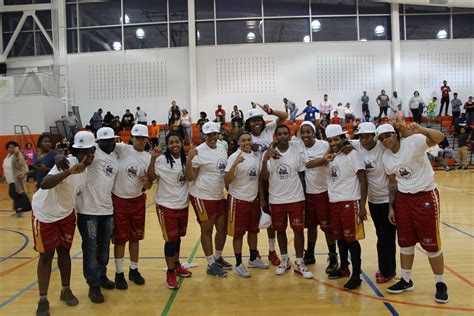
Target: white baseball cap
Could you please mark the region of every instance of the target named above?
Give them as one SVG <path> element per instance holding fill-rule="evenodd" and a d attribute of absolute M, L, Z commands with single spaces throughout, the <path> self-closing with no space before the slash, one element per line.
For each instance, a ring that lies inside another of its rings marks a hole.
<path fill-rule="evenodd" d="M 139 124 L 135 124 L 132 129 L 131 134 L 133 136 L 149 137 L 148 131 L 148 127 L 145 125 Z"/>
<path fill-rule="evenodd" d="M 376 132 L 376 128 L 374 124 L 370 122 L 364 122 L 360 124 L 359 123 L 358 130 L 355 134 L 357 135 L 362 134 L 375 134 Z"/>
<path fill-rule="evenodd" d="M 88 131 L 80 131 L 74 135 L 74 143 L 72 147 L 75 148 L 82 149 L 86 149 L 90 148 L 95 147 L 95 139 L 94 134 Z"/>
<path fill-rule="evenodd" d="M 218 123 L 212 122 L 206 122 L 202 127 L 202 132 L 205 134 L 216 133 L 220 132 L 220 126 Z"/>
<path fill-rule="evenodd" d="M 97 140 L 102 140 L 111 139 L 115 138 L 115 134 L 113 129 L 109 127 L 101 127 L 97 132 Z"/>
<path fill-rule="evenodd" d="M 311 126 L 314 131 L 315 132 L 316 132 L 316 128 L 314 124 L 312 122 L 308 121 L 303 121 L 303 124 L 302 122 L 299 128 L 298 134 L 298 136 L 303 126 L 306 125 Z"/>
<path fill-rule="evenodd" d="M 381 124 L 383 125 L 379 125 L 379 126 L 376 130 L 376 132 L 377 136 L 386 133 L 395 133 L 395 130 L 391 124 Z"/>
<path fill-rule="evenodd" d="M 254 108 L 256 109 L 251 109 L 247 111 L 247 120 L 252 118 L 255 117 L 263 117 L 264 115 L 263 111 L 259 110 L 261 109 Z"/>
<path fill-rule="evenodd" d="M 325 134 L 326 132 L 326 137 L 329 138 L 338 136 L 343 135 L 348 133 L 344 131 L 343 132 L 341 125 L 337 124 L 330 124 L 326 127 Z"/>

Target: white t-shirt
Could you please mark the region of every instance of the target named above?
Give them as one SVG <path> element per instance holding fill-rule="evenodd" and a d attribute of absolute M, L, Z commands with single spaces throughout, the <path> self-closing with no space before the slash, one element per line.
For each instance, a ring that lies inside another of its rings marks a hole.
<path fill-rule="evenodd" d="M 305 197 L 302 183 L 299 176 L 299 172 L 305 171 L 304 156 L 302 148 L 299 144 L 290 143 L 290 145 L 286 152 L 282 153 L 280 159 L 268 159 L 267 166 L 269 174 L 269 200 L 270 204 L 284 204 L 297 202 L 305 200 Z"/>
<path fill-rule="evenodd" d="M 140 177 L 146 174 L 151 155 L 147 151 L 140 152 L 136 151 L 131 145 L 120 144 L 116 144 L 115 151 L 118 155 L 119 159 L 119 166 L 112 192 L 116 196 L 127 199 L 134 198 L 142 195 L 143 194 L 142 190 L 143 186 L 142 182 L 140 181 Z"/>
<path fill-rule="evenodd" d="M 181 125 L 184 127 L 190 127 L 192 124 L 190 120 L 190 116 L 188 115 L 182 115 L 180 119 L 181 121 Z"/>
<path fill-rule="evenodd" d="M 257 197 L 259 185 L 258 181 L 261 169 L 261 158 L 262 156 L 260 152 L 256 152 L 246 153 L 238 150 L 228 158 L 227 166 L 225 170 L 227 172 L 229 171 L 240 153 L 244 157 L 244 161 L 237 165 L 235 178 L 229 186 L 229 193 L 234 197 L 240 200 L 251 202 Z"/>
<path fill-rule="evenodd" d="M 436 146 L 431 147 L 427 150 L 427 154 L 428 153 L 433 156 L 436 157 L 438 157 L 440 150 L 440 149 L 439 145 L 434 145 Z"/>
<path fill-rule="evenodd" d="M 341 153 L 336 156 L 333 161 L 329 163 L 328 191 L 329 201 L 333 203 L 335 202 L 360 200 L 361 196 L 359 179 L 356 174 L 360 170 L 366 170 L 362 159 L 357 151 L 352 151 L 347 155 Z"/>
<path fill-rule="evenodd" d="M 3 163 L 3 167 L 4 175 L 5 179 L 8 184 L 15 183 L 14 173 L 13 171 L 12 160 L 14 156 L 12 153 L 12 155 L 8 155 L 7 153 L 7 157 L 4 159 Z"/>
<path fill-rule="evenodd" d="M 146 122 L 147 120 L 147 116 L 145 112 L 142 110 L 140 110 L 136 112 L 137 121 L 140 122 Z"/>
<path fill-rule="evenodd" d="M 275 132 L 277 125 L 276 120 L 268 124 L 267 124 L 265 128 L 260 135 L 261 136 L 256 136 L 252 134 L 252 142 L 261 145 L 260 150 L 262 153 L 265 152 L 273 141 L 273 136 Z"/>
<path fill-rule="evenodd" d="M 88 166 L 86 171 L 87 181 L 83 194 L 78 198 L 76 211 L 81 214 L 94 215 L 113 215 L 113 205 L 111 195 L 119 165 L 118 155 L 115 151 L 109 154 L 105 153 L 97 146 L 92 164 Z"/>
<path fill-rule="evenodd" d="M 154 199 L 155 203 L 170 209 L 174 209 L 179 210 L 188 207 L 189 203 L 189 195 L 188 186 L 185 175 L 183 166 L 180 158 L 174 158 L 174 162 L 172 168 L 169 162 L 167 162 L 166 156 L 162 155 L 155 160 L 155 174 L 159 177 L 156 192 Z"/>
<path fill-rule="evenodd" d="M 35 218 L 44 223 L 52 223 L 68 217 L 74 210 L 76 203 L 76 201 L 82 194 L 87 181 L 86 171 L 82 172 L 82 173 L 70 175 L 60 183 L 51 189 L 45 190 L 40 188 L 33 196 L 32 201 L 32 207 Z M 67 156 L 70 166 L 80 163 L 74 156 Z M 47 175 L 55 175 L 61 173 L 55 165 Z"/>
<path fill-rule="evenodd" d="M 189 190 L 191 195 L 206 200 L 219 200 L 224 199 L 224 189 L 225 185 L 224 178 L 225 169 L 227 164 L 227 153 L 224 147 L 219 145 L 214 149 L 210 148 L 206 143 L 203 143 L 197 147 L 198 154 L 192 159 L 192 168 L 199 168 L 199 172 L 196 179 L 192 184 Z"/>
<path fill-rule="evenodd" d="M 398 191 L 405 193 L 414 193 L 430 191 L 435 189 L 434 174 L 433 170 L 426 152 L 429 148 L 426 142 L 426 137 L 420 134 L 416 134 L 405 138 L 400 139 L 400 148 L 398 152 L 394 153 L 390 150 L 386 150 L 383 156 L 383 161 L 386 173 L 390 175 L 395 174 L 398 187 Z"/>
<path fill-rule="evenodd" d="M 329 173 L 329 170 L 328 165 L 314 168 L 306 168 L 305 173 L 306 193 L 313 194 L 317 194 L 322 193 L 328 190 L 328 186 L 327 181 Z M 305 165 L 309 161 L 321 158 L 328 152 L 329 148 L 329 144 L 325 141 L 320 140 L 316 139 L 314 145 L 309 148 L 304 146 L 304 161 Z"/>
<path fill-rule="evenodd" d="M 368 182 L 368 201 L 375 204 L 389 203 L 389 197 L 388 180 L 383 163 L 383 154 L 386 148 L 381 143 L 377 141 L 375 147 L 370 150 L 367 150 L 361 146 L 360 142 L 356 140 L 350 142 L 360 155 L 364 163 Z"/>

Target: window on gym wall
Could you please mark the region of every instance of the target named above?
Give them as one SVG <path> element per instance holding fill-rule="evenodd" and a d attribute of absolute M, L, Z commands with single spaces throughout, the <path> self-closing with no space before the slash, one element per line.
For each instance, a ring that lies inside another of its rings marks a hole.
<path fill-rule="evenodd" d="M 68 53 L 76 53 L 131 49 L 156 48 L 162 48 L 188 46 L 188 34 L 187 21 L 188 17 L 187 0 L 112 0 L 101 2 L 94 2 L 78 0 L 67 0 L 66 14 L 67 30 L 67 41 Z"/>

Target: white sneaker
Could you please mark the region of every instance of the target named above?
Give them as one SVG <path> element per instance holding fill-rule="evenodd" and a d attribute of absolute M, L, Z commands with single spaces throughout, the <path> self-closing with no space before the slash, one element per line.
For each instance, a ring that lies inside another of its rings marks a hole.
<path fill-rule="evenodd" d="M 248 278 L 252 275 L 250 273 L 245 266 L 244 266 L 242 262 L 240 265 L 235 268 L 235 273 L 240 276 L 244 278 Z"/>
<path fill-rule="evenodd" d="M 284 259 L 283 258 L 280 264 L 275 271 L 276 275 L 282 275 L 286 273 L 286 271 L 290 269 L 291 267 L 290 260 L 287 258 L 286 260 Z"/>
<path fill-rule="evenodd" d="M 252 261 L 250 259 L 248 262 L 248 267 L 251 268 L 268 269 L 269 269 L 269 264 L 262 261 L 261 258 L 257 257 L 256 259 Z"/>
<path fill-rule="evenodd" d="M 309 271 L 303 262 L 299 264 L 297 263 L 295 263 L 294 272 L 300 274 L 305 278 L 308 279 L 312 279 L 313 277 L 313 276 L 312 272 Z"/>

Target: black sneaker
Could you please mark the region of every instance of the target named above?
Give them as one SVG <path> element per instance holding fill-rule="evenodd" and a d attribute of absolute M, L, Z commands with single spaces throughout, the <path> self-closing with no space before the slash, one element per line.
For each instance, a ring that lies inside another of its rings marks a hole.
<path fill-rule="evenodd" d="M 101 286 L 90 286 L 88 296 L 92 302 L 97 304 L 99 303 L 103 303 L 104 301 L 104 297 L 101 292 L 100 287 Z"/>
<path fill-rule="evenodd" d="M 123 271 L 122 273 L 116 273 L 115 276 L 115 288 L 120 290 L 124 290 L 128 288 L 128 285 L 126 280 L 125 279 Z"/>
<path fill-rule="evenodd" d="M 444 304 L 448 303 L 448 297 L 447 288 L 446 284 L 442 282 L 438 282 L 437 284 L 436 282 L 436 288 L 435 301 L 438 303 Z"/>
<path fill-rule="evenodd" d="M 305 250 L 303 260 L 305 265 L 315 264 L 316 262 L 316 261 L 315 257 L 314 252 L 310 252 Z"/>
<path fill-rule="evenodd" d="M 328 274 L 334 273 L 334 272 L 338 270 L 338 263 L 337 254 L 333 253 L 329 253 L 328 260 L 328 265 L 326 268 L 325 273 Z"/>
<path fill-rule="evenodd" d="M 328 274 L 328 278 L 331 279 L 338 279 L 344 277 L 349 277 L 350 275 L 350 271 L 348 267 L 340 267 L 340 268 Z"/>
<path fill-rule="evenodd" d="M 36 316 L 48 316 L 50 315 L 49 310 L 49 301 L 46 299 L 40 299 L 38 303 L 38 306 L 36 312 Z"/>
<path fill-rule="evenodd" d="M 141 275 L 138 270 L 139 269 L 133 269 L 135 270 L 130 269 L 129 272 L 129 280 L 133 281 L 135 284 L 139 285 L 143 285 L 145 282 L 145 280 Z"/>
<path fill-rule="evenodd" d="M 79 301 L 78 300 L 74 295 L 69 287 L 67 288 L 62 290 L 60 295 L 60 299 L 61 301 L 65 301 L 68 306 L 74 306 L 78 305 Z"/>
<path fill-rule="evenodd" d="M 107 276 L 104 276 L 100 278 L 100 287 L 104 288 L 102 289 L 106 289 L 110 290 L 115 288 L 115 283 L 107 278 Z"/>
<path fill-rule="evenodd" d="M 231 270 L 233 266 L 228 262 L 224 260 L 222 256 L 217 259 L 215 259 L 215 263 L 216 261 L 222 269 L 227 270 Z"/>
<path fill-rule="evenodd" d="M 406 282 L 402 277 L 400 280 L 400 281 L 393 285 L 387 288 L 387 292 L 393 294 L 399 294 L 406 291 L 413 291 L 414 289 L 414 285 L 412 281 Z"/>
<path fill-rule="evenodd" d="M 344 285 L 344 289 L 347 290 L 353 290 L 359 287 L 360 287 L 362 280 L 359 278 L 353 278 L 351 277 L 348 282 Z"/>

